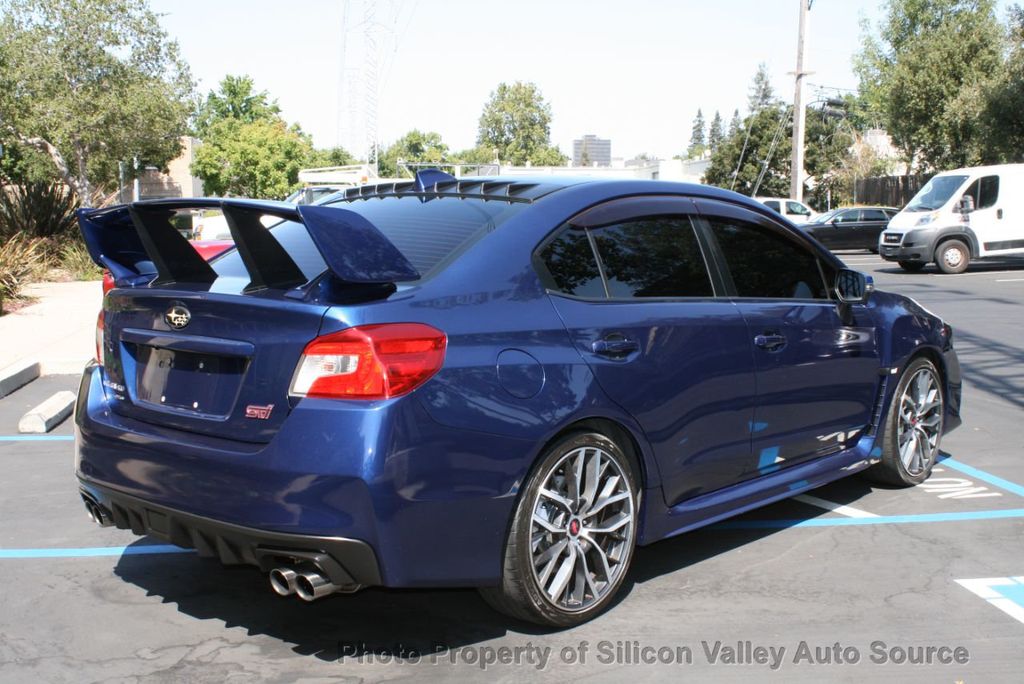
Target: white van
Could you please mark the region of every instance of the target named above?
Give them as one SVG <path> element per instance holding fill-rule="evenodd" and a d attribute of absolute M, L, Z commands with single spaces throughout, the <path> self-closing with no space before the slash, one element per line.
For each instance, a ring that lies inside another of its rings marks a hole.
<path fill-rule="evenodd" d="M 789 219 L 792 223 L 805 223 L 814 219 L 818 215 L 807 205 L 794 199 L 771 197 L 755 197 L 754 200 L 758 201 Z"/>
<path fill-rule="evenodd" d="M 960 273 L 966 270 L 970 261 L 987 257 L 1024 256 L 1024 164 L 1010 164 L 959 169 L 940 173 L 933 177 L 890 222 L 879 238 L 879 253 L 885 260 L 896 261 L 905 271 L 917 272 L 933 261 L 943 273 Z"/>

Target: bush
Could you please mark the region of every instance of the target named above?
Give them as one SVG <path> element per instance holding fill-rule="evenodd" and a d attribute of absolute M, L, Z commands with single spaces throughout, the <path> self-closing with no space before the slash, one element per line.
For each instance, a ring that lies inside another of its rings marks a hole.
<path fill-rule="evenodd" d="M 58 183 L 29 183 L 10 187 L 5 191 L 0 190 L 0 239 L 5 239 L 18 234 L 34 238 L 47 238 L 63 236 L 75 228 L 76 218 L 74 211 L 80 206 L 74 194 L 64 186 Z"/>
<path fill-rule="evenodd" d="M 102 278 L 103 271 L 92 259 L 82 239 L 69 239 L 62 246 L 58 256 L 59 266 L 64 270 L 75 280 L 96 280 Z"/>
<path fill-rule="evenodd" d="M 0 307 L 4 300 L 20 299 L 22 287 L 29 282 L 38 278 L 47 267 L 47 261 L 43 239 L 15 235 L 0 244 Z"/>

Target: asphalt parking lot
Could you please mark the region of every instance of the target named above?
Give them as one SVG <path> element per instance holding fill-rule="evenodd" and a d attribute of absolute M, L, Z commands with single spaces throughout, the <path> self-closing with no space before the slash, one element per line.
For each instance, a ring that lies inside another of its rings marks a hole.
<path fill-rule="evenodd" d="M 945 459 L 927 484 L 910 490 L 884 489 L 854 477 L 703 530 L 640 549 L 622 599 L 609 613 L 579 628 L 558 632 L 518 625 L 491 611 L 473 590 L 401 591 L 374 589 L 308 604 L 275 596 L 255 568 L 231 568 L 113 529 L 99 529 L 86 519 L 73 476 L 70 420 L 40 440 L 13 439 L 20 414 L 58 389 L 76 389 L 76 377 L 44 377 L 0 401 L 0 573 L 0 680 L 12 682 L 167 681 L 295 681 L 484 679 L 536 681 L 653 679 L 662 680 L 786 681 L 1017 682 L 1024 667 L 1024 345 L 1024 261 L 977 265 L 963 275 L 908 274 L 868 253 L 841 254 L 850 266 L 873 274 L 878 287 L 908 294 L 951 323 L 965 376 L 964 425 L 944 440 Z"/>

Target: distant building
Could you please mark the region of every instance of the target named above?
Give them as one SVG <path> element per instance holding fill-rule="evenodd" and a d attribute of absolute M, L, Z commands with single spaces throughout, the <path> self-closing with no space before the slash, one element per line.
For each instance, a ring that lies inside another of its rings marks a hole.
<path fill-rule="evenodd" d="M 181 139 L 182 150 L 179 156 L 168 163 L 166 173 L 157 167 L 145 166 L 139 175 L 139 199 L 181 198 L 198 197 L 203 196 L 203 185 L 201 180 L 191 174 L 191 165 L 194 160 L 195 151 L 201 143 L 198 139 L 184 135 Z M 125 202 L 131 201 L 134 190 L 130 179 L 120 190 L 120 201 Z"/>
<path fill-rule="evenodd" d="M 611 165 L 611 140 L 600 138 L 591 134 L 586 134 L 580 139 L 573 140 L 573 153 L 572 164 L 576 167 L 582 166 L 591 167 L 607 167 Z"/>

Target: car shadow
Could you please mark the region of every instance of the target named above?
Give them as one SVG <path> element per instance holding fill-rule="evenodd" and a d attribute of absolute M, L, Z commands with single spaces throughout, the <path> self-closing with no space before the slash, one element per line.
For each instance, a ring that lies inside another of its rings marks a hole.
<path fill-rule="evenodd" d="M 279 597 L 271 592 L 265 575 L 248 566 L 224 567 L 217 561 L 184 553 L 152 555 L 122 554 L 114 570 L 119 577 L 197 619 L 221 621 L 225 627 L 244 627 L 249 635 L 265 635 L 292 645 L 293 652 L 331 662 L 369 654 L 395 653 L 404 647 L 406 653 L 426 654 L 467 646 L 514 634 L 541 635 L 559 632 L 506 617 L 490 608 L 474 589 L 395 589 L 371 588 L 349 595 L 335 596 L 307 604 L 294 597 Z M 731 529 L 713 526 L 637 549 L 631 571 L 611 608 L 626 600 L 635 586 L 672 573 L 785 530 L 785 526 L 773 529 Z M 823 515 L 825 511 L 786 500 L 734 519 L 788 519 L 794 523 Z M 854 501 L 872 490 L 870 485 L 854 477 L 841 488 L 829 485 L 829 499 L 843 504 Z M 144 546 L 154 541 L 144 538 L 131 546 Z"/>

